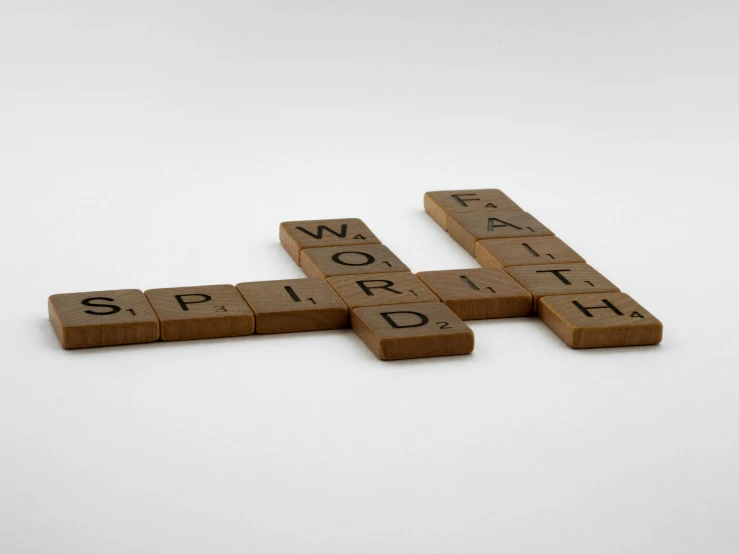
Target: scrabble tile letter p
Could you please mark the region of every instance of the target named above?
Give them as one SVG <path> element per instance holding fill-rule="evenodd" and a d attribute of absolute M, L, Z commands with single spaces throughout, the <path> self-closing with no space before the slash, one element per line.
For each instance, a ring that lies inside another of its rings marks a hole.
<path fill-rule="evenodd" d="M 145 293 L 161 322 L 161 340 L 168 341 L 202 339 L 241 336 L 254 333 L 255 325 L 255 315 L 233 285 L 213 285 L 208 286 L 155 289 L 149 290 Z"/>
<path fill-rule="evenodd" d="M 300 252 L 305 248 L 357 245 L 380 244 L 380 241 L 365 224 L 362 220 L 354 218 L 341 219 L 317 220 L 283 222 L 280 226 L 280 242 L 296 263 L 300 265 Z"/>
<path fill-rule="evenodd" d="M 48 300 L 49 317 L 60 342 L 65 349 L 71 349 L 152 342 L 159 339 L 159 321 L 143 293 L 135 289 L 104 291 L 52 295 Z"/>

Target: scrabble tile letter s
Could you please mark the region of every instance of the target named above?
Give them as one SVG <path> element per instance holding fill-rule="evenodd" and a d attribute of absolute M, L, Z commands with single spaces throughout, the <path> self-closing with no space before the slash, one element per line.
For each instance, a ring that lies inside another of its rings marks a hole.
<path fill-rule="evenodd" d="M 153 309 L 142 292 L 136 289 L 102 291 L 51 295 L 48 301 L 48 307 L 50 320 L 62 346 L 66 349 L 71 349 L 152 342 L 158 340 L 160 335 L 159 321 Z"/>

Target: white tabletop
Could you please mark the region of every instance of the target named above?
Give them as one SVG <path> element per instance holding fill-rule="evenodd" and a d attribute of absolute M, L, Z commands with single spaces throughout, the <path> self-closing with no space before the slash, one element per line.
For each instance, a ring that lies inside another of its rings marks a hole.
<path fill-rule="evenodd" d="M 398 2 L 45 2 L 6 3 L 0 23 L 0 161 L 3 301 L 0 313 L 0 546 L 1 553 L 450 553 L 733 553 L 737 550 L 739 501 L 739 370 L 736 230 L 739 135 L 737 3 L 585 2 L 574 3 Z M 471 356 L 380 363 L 350 330 L 62 351 L 48 321 L 45 301 L 50 293 L 231 283 L 303 276 L 277 241 L 280 221 L 358 216 L 414 271 L 476 267 L 475 261 L 423 212 L 422 195 L 427 189 L 499 187 L 665 324 L 661 346 L 573 352 L 536 318 L 472 322 L 477 347 Z"/>

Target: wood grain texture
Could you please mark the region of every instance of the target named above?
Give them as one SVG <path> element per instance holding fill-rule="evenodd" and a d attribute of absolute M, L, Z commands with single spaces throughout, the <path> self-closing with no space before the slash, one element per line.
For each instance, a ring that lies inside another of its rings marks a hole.
<path fill-rule="evenodd" d="M 507 273 L 501 269 L 476 268 L 421 272 L 416 275 L 458 316 L 463 320 L 488 319 L 526 316 L 531 315 L 533 304 L 532 295 Z"/>
<path fill-rule="evenodd" d="M 662 339 L 663 327 L 661 322 L 628 295 L 623 293 L 596 293 L 589 294 L 543 297 L 539 303 L 539 318 L 569 346 L 573 348 L 591 348 L 651 345 L 658 344 Z"/>
<path fill-rule="evenodd" d="M 63 348 L 69 349 L 153 342 L 159 339 L 160 331 L 159 320 L 143 293 L 137 289 L 112 290 L 51 295 L 48 300 L 48 310 L 51 323 Z"/>
<path fill-rule="evenodd" d="M 346 218 L 342 219 L 331 219 L 296 221 L 284 222 L 280 224 L 280 241 L 285 249 L 296 263 L 300 264 L 300 251 L 305 248 L 377 244 L 381 242 L 372 232 L 361 219 L 353 218 Z"/>
<path fill-rule="evenodd" d="M 521 208 L 499 189 L 470 189 L 466 190 L 431 191 L 424 194 L 424 206 L 427 213 L 444 229 L 448 229 L 448 219 L 451 214 L 470 213 L 478 212 L 492 214 L 502 212 L 519 211 Z"/>
<path fill-rule="evenodd" d="M 584 259 L 557 237 L 551 236 L 543 237 L 527 237 L 507 239 L 487 239 L 477 241 L 475 248 L 475 258 L 483 267 L 500 269 L 511 266 L 574 263 L 585 263 Z"/>
<path fill-rule="evenodd" d="M 340 296 L 350 309 L 365 306 L 399 304 L 422 302 L 438 302 L 438 298 L 418 277 L 408 272 L 365 274 L 356 275 L 331 277 L 327 281 Z"/>
<path fill-rule="evenodd" d="M 410 270 L 384 245 L 357 245 L 344 247 L 307 248 L 301 251 L 301 267 L 308 277 L 325 279 L 329 277 L 340 275 L 353 275 L 369 273 L 405 272 Z"/>
<path fill-rule="evenodd" d="M 537 312 L 537 305 L 540 297 L 568 294 L 586 294 L 596 292 L 620 292 L 617 287 L 588 264 L 546 264 L 542 265 L 522 266 L 507 267 L 506 271 L 534 296 L 534 311 Z"/>
<path fill-rule="evenodd" d="M 335 291 L 323 279 L 296 279 L 239 283 L 237 288 L 256 315 L 256 332 L 260 334 L 271 334 L 347 328 L 348 324 L 348 308 Z"/>
<path fill-rule="evenodd" d="M 152 289 L 145 292 L 161 323 L 161 341 L 173 341 L 243 336 L 254 333 L 256 317 L 233 285 L 207 285 L 185 287 Z"/>
<path fill-rule="evenodd" d="M 450 236 L 468 251 L 471 255 L 475 256 L 475 245 L 478 240 L 521 237 L 550 236 L 555 234 L 547 228 L 527 212 L 518 211 L 516 212 L 504 212 L 492 214 L 482 213 L 465 213 L 451 215 L 448 221 L 448 229 Z"/>
<path fill-rule="evenodd" d="M 394 360 L 465 354 L 472 352 L 474 345 L 474 335 L 471 329 L 446 306 L 440 302 L 419 303 L 361 307 L 353 310 L 350 315 L 352 327 L 356 333 L 377 357 L 382 360 Z"/>

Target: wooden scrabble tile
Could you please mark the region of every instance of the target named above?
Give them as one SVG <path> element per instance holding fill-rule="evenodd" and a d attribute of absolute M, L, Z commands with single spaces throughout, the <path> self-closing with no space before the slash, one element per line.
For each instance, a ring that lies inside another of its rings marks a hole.
<path fill-rule="evenodd" d="M 249 335 L 254 333 L 256 317 L 233 285 L 210 285 L 173 288 L 152 289 L 145 292 L 161 323 L 161 341 L 172 341 L 217 338 Z"/>
<path fill-rule="evenodd" d="M 468 251 L 471 255 L 475 256 L 475 244 L 478 240 L 487 239 L 545 236 L 551 236 L 555 234 L 547 228 L 527 212 L 519 211 L 515 212 L 504 212 L 492 214 L 482 213 L 473 213 L 453 214 L 448 221 L 448 229 L 450 236 Z"/>
<path fill-rule="evenodd" d="M 618 288 L 588 264 L 547 264 L 543 265 L 521 266 L 507 267 L 506 271 L 534 296 L 534 311 L 537 312 L 537 303 L 541 297 L 548 296 L 597 292 L 619 292 Z"/>
<path fill-rule="evenodd" d="M 451 310 L 463 320 L 502 318 L 527 316 L 532 313 L 532 295 L 505 271 L 498 269 L 476 268 L 423 272 L 416 274 Z"/>
<path fill-rule="evenodd" d="M 382 243 L 362 221 L 356 218 L 346 218 L 344 219 L 328 219 L 284 222 L 280 224 L 280 242 L 296 263 L 300 264 L 300 253 L 303 248 L 376 244 Z"/>
<path fill-rule="evenodd" d="M 352 275 L 368 273 L 406 272 L 410 269 L 404 264 L 384 245 L 350 246 L 329 247 L 321 248 L 307 248 L 302 250 L 300 264 L 307 277 L 324 278 L 340 275 Z"/>
<path fill-rule="evenodd" d="M 337 293 L 322 279 L 292 279 L 283 280 L 239 283 L 237 288 L 256 315 L 256 332 L 260 334 L 269 334 L 346 328 L 348 324 L 348 309 Z"/>
<path fill-rule="evenodd" d="M 651 345 L 657 344 L 661 341 L 663 328 L 661 322 L 625 293 L 592 293 L 588 294 L 543 297 L 539 303 L 539 316 L 544 323 L 572 348 L 588 348 Z"/>
<path fill-rule="evenodd" d="M 62 346 L 68 349 L 152 342 L 159 339 L 160 331 L 159 321 L 144 294 L 138 289 L 115 290 L 64 294 L 56 294 L 49 297 L 48 306 L 50 320 Z"/>
<path fill-rule="evenodd" d="M 470 213 L 478 212 L 492 214 L 499 212 L 507 212 L 520 210 L 519 206 L 512 201 L 506 194 L 497 189 L 478 189 L 474 190 L 429 191 L 424 196 L 424 206 L 426 211 L 442 228 L 447 229 L 448 218 L 451 214 Z"/>
<path fill-rule="evenodd" d="M 395 273 L 386 273 L 366 274 L 331 277 L 327 281 L 336 291 L 351 310 L 363 306 L 399 304 L 422 302 L 438 302 L 438 298 L 418 277 L 408 272 L 397 272 Z"/>
<path fill-rule="evenodd" d="M 585 263 L 584 259 L 557 237 L 551 236 L 543 237 L 526 237 L 507 239 L 489 239 L 477 241 L 475 248 L 475 258 L 483 267 L 494 268 L 503 268 L 511 266 L 571 263 Z"/>
<path fill-rule="evenodd" d="M 472 330 L 446 306 L 440 302 L 428 302 L 382 306 L 372 306 L 356 308 L 351 313 L 351 323 L 354 330 L 376 356 L 383 360 L 394 360 L 464 354 L 472 352 L 474 345 L 474 336 Z"/>

